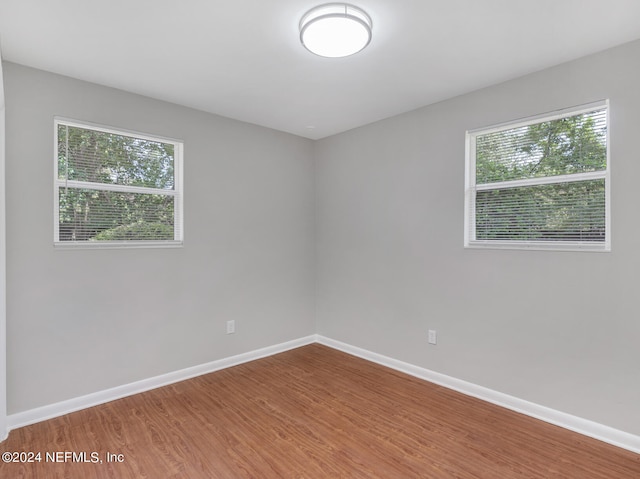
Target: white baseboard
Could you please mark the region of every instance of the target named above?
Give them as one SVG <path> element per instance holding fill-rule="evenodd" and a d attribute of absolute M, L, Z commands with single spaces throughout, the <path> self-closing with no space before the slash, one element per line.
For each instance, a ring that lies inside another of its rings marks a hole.
<path fill-rule="evenodd" d="M 640 454 L 640 437 L 605 425 L 546 407 L 477 385 L 391 358 L 335 340 L 318 335 L 317 342 L 327 346 L 413 376 L 488 402 L 564 428 Z"/>
<path fill-rule="evenodd" d="M 34 409 L 7 416 L 8 430 L 18 428 L 125 397 L 272 355 L 316 342 L 347 353 L 462 393 L 564 428 L 640 454 L 640 437 L 585 419 L 568 414 L 480 386 L 366 350 L 319 335 L 311 335 L 306 337 L 177 371 Z"/>
<path fill-rule="evenodd" d="M 7 417 L 8 431 L 32 424 L 118 399 L 136 394 L 237 365 L 269 356 L 315 342 L 316 335 L 306 337 L 203 364 L 109 389 L 10 415 Z"/>

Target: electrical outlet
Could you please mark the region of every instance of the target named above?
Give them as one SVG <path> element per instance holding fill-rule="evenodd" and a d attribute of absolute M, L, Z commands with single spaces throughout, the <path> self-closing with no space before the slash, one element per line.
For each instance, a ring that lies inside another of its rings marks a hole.
<path fill-rule="evenodd" d="M 235 333 L 235 320 L 230 320 L 226 322 L 226 334 L 231 334 Z"/>
<path fill-rule="evenodd" d="M 428 343 L 431 344 L 435 345 L 437 342 L 437 332 L 434 330 L 428 330 Z"/>

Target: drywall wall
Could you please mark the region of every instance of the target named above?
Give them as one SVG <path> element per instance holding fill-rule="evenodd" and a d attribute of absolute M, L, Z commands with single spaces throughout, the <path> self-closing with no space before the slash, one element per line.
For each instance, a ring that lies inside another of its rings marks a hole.
<path fill-rule="evenodd" d="M 7 145 L 7 196 L 8 390 L 8 414 L 12 414 L 305 336 L 314 332 L 314 242 L 312 144 L 309 140 L 104 87 L 5 62 Z M 54 115 L 184 140 L 185 245 L 179 249 L 55 250 L 53 244 L 53 123 Z M 225 335 L 225 321 L 236 319 L 236 334 Z"/>
<path fill-rule="evenodd" d="M 331 338 L 548 407 L 640 435 L 640 323 L 637 305 L 640 252 L 636 178 L 640 176 L 637 141 L 640 124 L 640 42 L 636 42 L 373 124 L 316 142 L 317 294 L 317 333 Z M 463 224 L 465 131 L 606 98 L 610 99 L 610 125 L 612 188 L 612 253 L 603 253 L 463 249 Z M 438 345 L 427 343 L 427 329 L 438 331 Z"/>
<path fill-rule="evenodd" d="M 6 387 L 6 271 L 6 228 L 5 213 L 6 209 L 5 192 L 5 108 L 3 72 L 1 54 L 0 52 L 0 442 L 6 438 L 7 426 Z"/>

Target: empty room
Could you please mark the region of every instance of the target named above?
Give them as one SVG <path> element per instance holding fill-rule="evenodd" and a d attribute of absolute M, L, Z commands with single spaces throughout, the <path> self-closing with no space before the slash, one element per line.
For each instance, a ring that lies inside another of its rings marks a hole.
<path fill-rule="evenodd" d="M 640 479 L 640 323 L 637 301 L 640 276 L 638 179 L 640 175 L 640 3 L 636 0 L 365 0 L 339 4 L 299 0 L 110 0 L 0 0 L 0 478 L 227 478 Z"/>

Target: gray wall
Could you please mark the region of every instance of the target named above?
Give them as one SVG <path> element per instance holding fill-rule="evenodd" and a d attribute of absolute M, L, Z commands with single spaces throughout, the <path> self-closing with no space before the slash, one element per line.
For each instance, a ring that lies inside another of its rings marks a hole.
<path fill-rule="evenodd" d="M 363 127 L 316 143 L 317 291 L 317 330 L 319 334 L 546 406 L 640 435 L 640 322 L 637 303 L 640 269 L 638 202 L 640 107 L 640 41 Z M 606 98 L 611 99 L 612 253 L 484 250 L 463 249 L 464 131 Z M 438 330 L 438 346 L 427 345 L 427 328 Z"/>
<path fill-rule="evenodd" d="M 18 412 L 309 335 L 314 332 L 314 241 L 312 141 L 294 136 L 60 76 L 8 63 L 4 64 L 7 125 L 7 152 L 8 414 Z M 184 140 L 185 244 L 181 249 L 53 250 L 53 119 L 55 115 Z M 235 318 L 237 334 L 225 335 L 225 321 Z"/>

